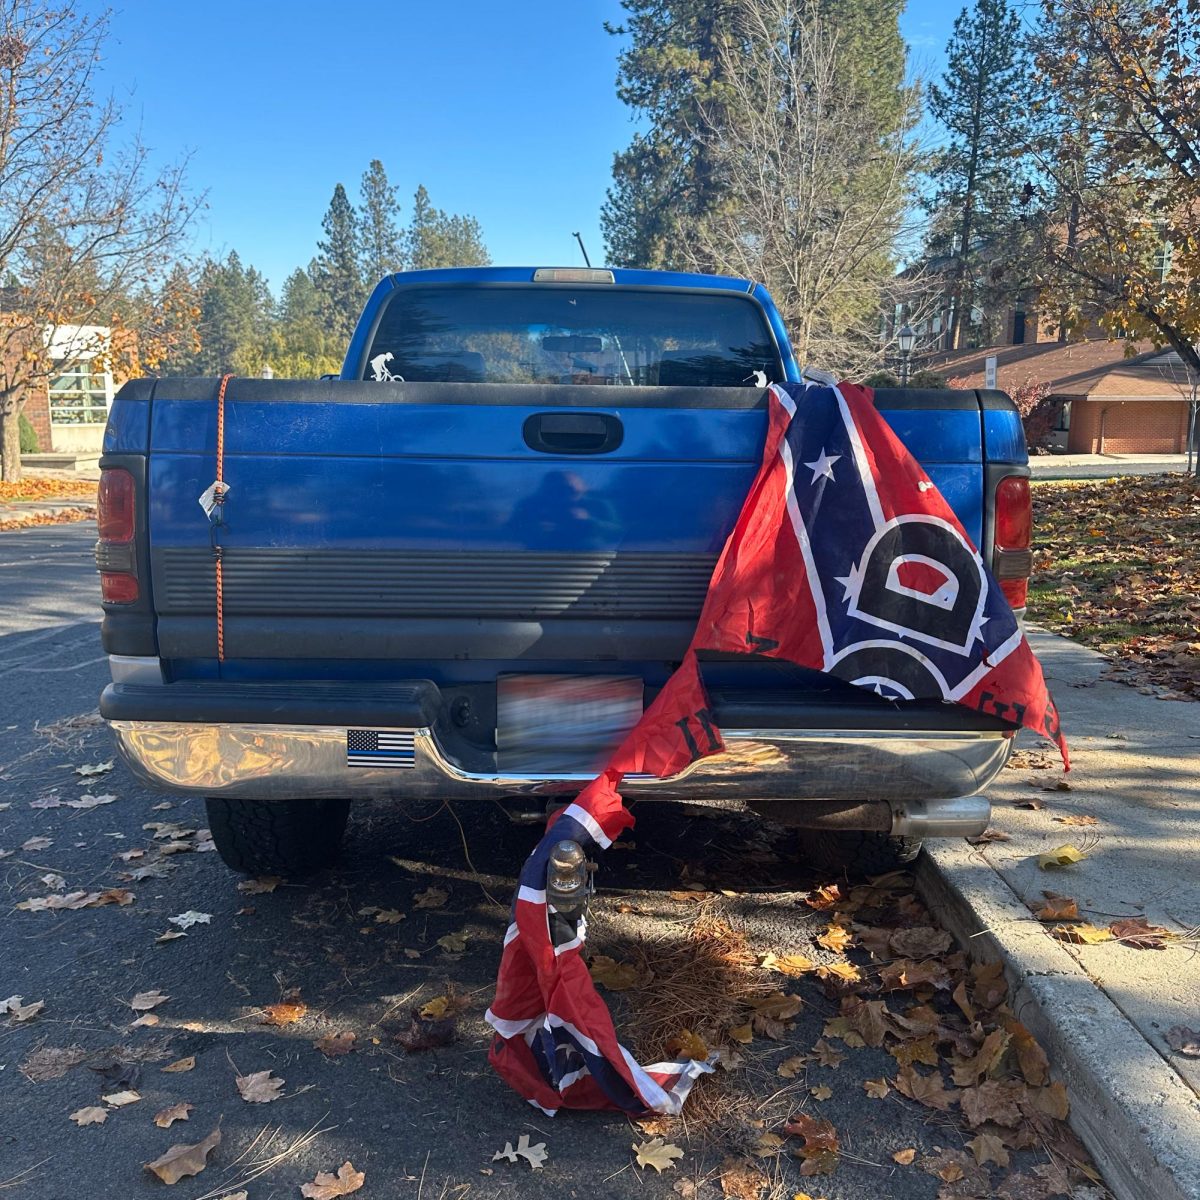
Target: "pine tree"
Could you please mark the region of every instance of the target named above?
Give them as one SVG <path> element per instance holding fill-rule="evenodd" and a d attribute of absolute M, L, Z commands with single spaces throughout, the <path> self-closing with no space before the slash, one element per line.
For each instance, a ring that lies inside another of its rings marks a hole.
<path fill-rule="evenodd" d="M 395 186 L 390 184 L 381 160 L 372 160 L 360 183 L 361 274 L 365 284 L 370 287 L 388 274 L 403 269 L 400 233 L 397 226 L 398 208 Z"/>
<path fill-rule="evenodd" d="M 1023 95 L 1029 86 L 1030 70 L 1019 17 L 1006 0 L 978 0 L 974 11 L 962 10 L 947 48 L 947 67 L 940 83 L 929 86 L 929 107 L 934 118 L 948 131 L 947 145 L 938 153 L 931 173 L 936 188 L 932 206 L 938 215 L 932 249 L 940 240 L 953 260 L 951 308 L 947 325 L 946 349 L 960 348 L 964 314 L 970 313 L 986 286 L 1008 278 L 1014 292 L 1026 283 L 1016 249 L 1022 244 L 1018 200 L 1027 178 L 1015 148 L 1027 142 L 1029 99 Z"/>
<path fill-rule="evenodd" d="M 178 365 L 173 362 L 165 373 L 208 375 L 226 374 L 258 375 L 267 361 L 267 349 L 273 317 L 273 301 L 265 279 L 256 269 L 244 266 L 235 251 L 222 261 L 208 261 L 201 270 L 199 281 L 199 315 L 196 332 L 200 347 L 190 351 L 181 346 Z"/>
<path fill-rule="evenodd" d="M 323 315 L 330 332 L 344 342 L 348 340 L 355 326 L 365 298 L 365 289 L 361 269 L 360 245 L 361 241 L 358 217 L 342 184 L 337 183 L 329 207 L 321 223 L 325 237 L 318 244 L 318 254 L 314 267 L 313 280 L 320 295 Z"/>
<path fill-rule="evenodd" d="M 331 334 L 322 314 L 322 301 L 311 274 L 313 263 L 308 271 L 299 267 L 288 277 L 282 288 L 276 321 L 271 338 L 270 363 L 276 375 L 291 378 L 312 378 L 335 373 L 340 369 L 346 346 Z"/>
<path fill-rule="evenodd" d="M 426 188 L 421 184 L 415 192 L 412 217 L 404 235 L 404 251 L 408 266 L 414 270 L 448 267 L 488 265 L 491 261 L 484 242 L 480 225 L 474 217 L 447 213 L 433 206 Z"/>

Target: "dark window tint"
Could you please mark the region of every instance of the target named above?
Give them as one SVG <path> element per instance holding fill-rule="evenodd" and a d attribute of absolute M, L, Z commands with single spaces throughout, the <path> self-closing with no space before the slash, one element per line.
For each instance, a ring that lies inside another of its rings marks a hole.
<path fill-rule="evenodd" d="M 369 352 L 364 379 L 401 379 L 412 382 L 482 382 L 523 384 L 609 384 L 617 386 L 747 386 L 783 380 L 782 367 L 764 315 L 756 303 L 736 295 L 671 293 L 598 286 L 571 288 L 535 285 L 510 287 L 443 286 L 400 288 L 388 301 Z"/>

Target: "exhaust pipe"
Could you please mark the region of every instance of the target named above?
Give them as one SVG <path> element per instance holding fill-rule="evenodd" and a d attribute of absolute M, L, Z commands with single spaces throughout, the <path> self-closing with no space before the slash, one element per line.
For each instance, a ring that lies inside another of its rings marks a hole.
<path fill-rule="evenodd" d="M 892 819 L 890 832 L 892 836 L 921 839 L 939 837 L 968 837 L 981 835 L 990 823 L 991 805 L 988 799 L 979 795 L 937 800 L 916 800 L 891 802 Z"/>

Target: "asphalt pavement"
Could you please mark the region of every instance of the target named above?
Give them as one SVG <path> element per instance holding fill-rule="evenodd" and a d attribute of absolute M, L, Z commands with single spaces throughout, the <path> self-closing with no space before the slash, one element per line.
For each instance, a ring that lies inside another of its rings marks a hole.
<path fill-rule="evenodd" d="M 777 981 L 805 1003 L 793 1024 L 748 1048 L 747 1065 L 714 1085 L 706 1079 L 666 1136 L 685 1151 L 676 1168 L 660 1176 L 633 1166 L 629 1147 L 647 1136 L 620 1114 L 568 1114 L 545 1118 L 509 1090 L 487 1066 L 488 1032 L 482 1016 L 491 993 L 515 872 L 538 834 L 497 807 L 380 804 L 355 808 L 341 865 L 318 876 L 251 895 L 205 846 L 203 801 L 158 795 L 138 785 L 121 765 L 87 778 L 77 772 L 112 760 L 113 745 L 94 708 L 108 673 L 99 645 L 90 524 L 0 534 L 0 851 L 0 994 L 45 1005 L 27 1021 L 0 1017 L 0 1185 L 13 1200 L 124 1200 L 163 1193 L 142 1164 L 220 1128 L 222 1139 L 203 1173 L 176 1184 L 169 1194 L 188 1200 L 248 1194 L 249 1200 L 300 1196 L 299 1185 L 350 1160 L 366 1177 L 363 1198 L 554 1197 L 719 1197 L 712 1170 L 756 1128 L 769 1130 L 801 1107 L 834 1122 L 843 1153 L 834 1175 L 802 1179 L 794 1157 L 761 1160 L 774 1199 L 805 1191 L 830 1200 L 933 1200 L 947 1184 L 919 1164 L 942 1149 L 961 1150 L 969 1136 L 950 1115 L 902 1098 L 865 1099 L 864 1082 L 895 1075 L 897 1063 L 883 1049 L 859 1048 L 836 1067 L 809 1063 L 792 1079 L 776 1073 L 784 1059 L 810 1053 L 839 1002 L 811 976 Z M 592 949 L 658 962 L 687 944 L 700 908 L 679 891 L 702 885 L 705 915 L 741 931 L 754 955 L 799 953 L 824 963 L 836 957 L 816 942 L 829 920 L 803 901 L 817 881 L 797 859 L 791 834 L 741 812 L 646 804 L 625 847 L 606 856 L 592 922 Z M 413 1008 L 451 992 L 466 1005 L 452 1043 L 409 1055 L 398 1040 Z M 16 907 L 31 898 L 110 889 L 133 892 L 132 900 L 77 910 L 29 911 Z M 251 1103 L 239 1096 L 235 1077 L 268 1071 L 283 1082 L 279 1100 Z M 524 1133 L 550 1154 L 540 1171 L 492 1158 Z M 186 1121 L 160 1129 L 153 1114 L 184 1101 L 193 1106 Z M 353 1052 L 330 1057 L 313 1043 L 353 1033 Z M 90 1107 L 105 1110 L 104 1123 L 78 1126 L 68 1116 Z M 418 898 L 432 887 L 447 893 L 441 907 L 422 908 Z M 129 1002 L 147 991 L 169 998 L 141 1011 Z M 619 1031 L 630 1015 L 627 994 L 614 997 Z M 82 795 L 116 798 L 87 808 L 67 804 Z M 1014 1167 L 1046 1161 L 1026 1151 L 1013 1154 Z M 915 1149 L 917 1166 L 896 1165 L 892 1155 Z M 103 1100 L 126 1091 L 141 1097 L 125 1105 Z M 189 1070 L 163 1070 L 192 1057 Z"/>

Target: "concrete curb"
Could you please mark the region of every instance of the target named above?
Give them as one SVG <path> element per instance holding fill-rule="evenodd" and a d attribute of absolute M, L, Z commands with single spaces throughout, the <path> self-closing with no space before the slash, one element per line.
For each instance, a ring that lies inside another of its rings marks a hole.
<path fill-rule="evenodd" d="M 1071 1102 L 1070 1123 L 1090 1151 L 1117 1200 L 1196 1200 L 1200 1195 L 1200 1099 L 1150 1045 L 1105 992 L 1091 980 L 1070 953 L 1047 935 L 997 872 L 965 842 L 928 843 L 916 869 L 917 888 L 930 909 L 975 960 L 1003 962 L 1011 986 L 1013 1010 L 1045 1048 L 1056 1075 L 1066 1084 Z"/>

